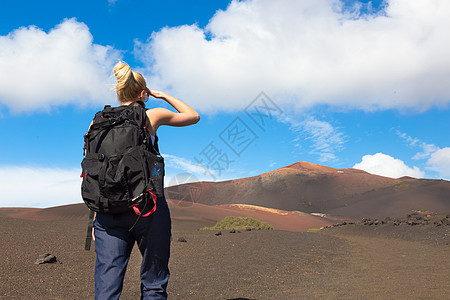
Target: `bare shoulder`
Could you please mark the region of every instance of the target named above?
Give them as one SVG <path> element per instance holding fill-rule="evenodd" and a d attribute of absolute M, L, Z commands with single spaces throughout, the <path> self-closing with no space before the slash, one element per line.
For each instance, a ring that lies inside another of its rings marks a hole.
<path fill-rule="evenodd" d="M 156 135 L 157 126 L 156 125 L 155 108 L 151 109 L 146 110 L 146 114 L 148 118 L 150 123 L 149 130 L 150 134 L 154 136 Z"/>
<path fill-rule="evenodd" d="M 169 110 L 164 108 L 159 107 L 155 108 L 149 109 L 145 112 L 153 124 L 158 124 L 160 121 L 162 119 L 168 115 L 168 114 L 172 114 L 174 113 Z"/>
<path fill-rule="evenodd" d="M 166 114 L 171 111 L 167 109 L 161 107 L 157 107 L 157 108 L 148 109 L 146 112 L 148 117 L 153 116 L 158 116 Z"/>
<path fill-rule="evenodd" d="M 155 135 L 157 130 L 161 124 L 161 120 L 169 113 L 173 113 L 171 111 L 164 108 L 158 107 L 156 108 L 148 109 L 146 112 L 148 119 L 150 120 L 151 130 L 150 130 L 152 135 Z"/>

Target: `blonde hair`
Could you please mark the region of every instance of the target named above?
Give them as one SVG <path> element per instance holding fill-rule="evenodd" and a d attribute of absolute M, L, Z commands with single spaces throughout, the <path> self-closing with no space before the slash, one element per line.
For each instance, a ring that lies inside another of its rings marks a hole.
<path fill-rule="evenodd" d="M 124 62 L 120 61 L 114 66 L 113 72 L 116 77 L 117 81 L 115 88 L 116 93 L 117 91 L 118 101 L 123 102 L 134 101 L 139 95 L 143 90 L 147 92 L 148 89 L 144 77 L 139 73 L 131 70 L 130 66 Z"/>

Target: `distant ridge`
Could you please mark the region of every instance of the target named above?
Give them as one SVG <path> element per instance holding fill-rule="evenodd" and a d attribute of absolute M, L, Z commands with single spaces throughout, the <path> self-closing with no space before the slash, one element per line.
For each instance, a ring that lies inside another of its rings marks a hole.
<path fill-rule="evenodd" d="M 306 162 L 298 162 L 285 167 L 251 177 L 220 182 L 198 182 L 179 185 L 166 188 L 166 197 L 171 209 L 171 213 L 173 221 L 210 225 L 228 215 L 256 217 L 273 225 L 278 229 L 294 231 L 301 231 L 326 225 L 331 225 L 334 221 L 367 217 L 393 217 L 402 216 L 416 210 L 424 210 L 432 212 L 450 211 L 450 181 L 441 180 L 417 179 L 409 177 L 394 179 L 370 174 L 364 171 L 355 169 L 337 169 Z M 88 210 L 84 203 L 42 209 L 34 208 L 0 208 L 0 216 L 42 221 L 61 220 L 87 220 Z"/>
<path fill-rule="evenodd" d="M 413 210 L 426 209 L 432 211 L 442 211 L 450 209 L 450 182 L 441 180 L 418 179 L 407 177 L 396 179 L 370 174 L 362 170 L 349 168 L 337 169 L 301 161 L 285 167 L 251 177 L 221 182 L 201 182 L 184 184 L 166 188 L 166 198 L 182 196 L 184 201 L 212 205 L 235 204 L 247 204 L 290 211 L 315 212 L 338 215 L 354 218 L 365 217 L 400 216 Z M 193 195 L 192 190 L 198 191 Z"/>
<path fill-rule="evenodd" d="M 350 219 L 330 216 L 323 216 L 304 213 L 278 210 L 255 206 L 244 205 L 240 204 L 211 206 L 197 203 L 184 203 L 168 200 L 172 221 L 183 228 L 187 226 L 198 229 L 202 227 L 214 225 L 216 222 L 228 216 L 249 216 L 268 223 L 272 225 L 274 229 L 298 232 L 304 232 L 312 228 L 318 228 L 330 225 L 344 221 L 350 221 Z M 84 220 L 87 222 L 88 218 L 88 210 L 84 203 L 79 203 L 42 209 L 38 208 L 26 208 L 20 209 L 0 208 L 0 217 L 8 217 L 36 221 Z"/>
<path fill-rule="evenodd" d="M 73 204 L 54 207 L 39 209 L 40 208 L 25 209 L 21 211 L 14 211 L 10 210 L 8 214 L 8 208 L 4 208 L 0 210 L 5 212 L 4 214 L 14 218 L 35 220 L 39 221 L 60 220 L 78 220 L 87 219 L 89 211 L 85 204 L 81 203 L 79 204 Z"/>

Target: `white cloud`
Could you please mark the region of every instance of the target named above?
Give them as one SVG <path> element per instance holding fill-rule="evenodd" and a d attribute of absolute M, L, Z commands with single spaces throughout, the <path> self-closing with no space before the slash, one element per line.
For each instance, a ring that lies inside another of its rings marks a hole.
<path fill-rule="evenodd" d="M 0 36 L 0 105 L 4 105 L 15 111 L 47 110 L 52 106 L 58 106 L 73 103 L 80 105 L 87 105 L 93 102 L 104 103 L 106 97 L 113 99 L 114 94 L 111 90 L 113 82 L 110 75 L 114 64 L 120 57 L 120 52 L 109 46 L 104 46 L 93 43 L 93 38 L 85 24 L 78 22 L 74 19 L 67 19 L 47 33 L 40 29 L 33 26 L 20 28 L 4 36 Z"/>
<path fill-rule="evenodd" d="M 160 89 L 170 88 L 179 96 L 205 111 L 228 110 L 239 110 L 262 90 L 283 103 L 295 104 L 298 108 L 321 104 L 326 104 L 367 109 L 413 108 L 425 109 L 432 105 L 448 105 L 450 98 L 450 60 L 449 56 L 450 0 L 386 0 L 386 10 L 370 15 L 344 10 L 340 0 L 313 0 L 309 1 L 287 0 L 255 0 L 239 1 L 233 0 L 225 11 L 218 10 L 205 29 L 194 25 L 188 25 L 163 29 L 154 33 L 146 43 L 137 42 L 135 53 L 147 66 L 147 72 L 152 74 L 149 81 L 151 86 Z"/>
<path fill-rule="evenodd" d="M 0 190 L 0 207 L 36 207 L 43 208 L 83 202 L 81 195 L 81 169 L 73 169 L 67 170 L 55 168 L 32 167 L 10 166 L 0 166 L 0 180 L 2 188 Z M 213 171 L 195 164 L 187 159 L 168 154 L 163 154 L 166 165 L 166 174 L 165 182 L 166 186 L 180 183 L 200 181 L 211 181 L 211 177 L 204 172 L 206 171 L 210 172 L 218 177 Z M 228 178 L 219 178 L 223 180 Z"/>
<path fill-rule="evenodd" d="M 412 158 L 416 160 L 429 158 L 432 154 L 440 149 L 440 148 L 433 144 L 428 144 L 419 140 L 418 138 L 413 138 L 409 136 L 405 133 L 403 133 L 397 130 L 396 134 L 402 138 L 412 147 L 418 147 L 422 148 L 422 152 L 419 152 L 415 154 Z"/>
<path fill-rule="evenodd" d="M 417 160 L 422 159 L 428 159 L 426 165 L 427 165 L 426 169 L 437 172 L 442 179 L 450 180 L 450 147 L 439 148 L 439 147 L 433 144 L 428 144 L 422 141 L 417 138 L 413 138 L 404 133 L 397 130 L 397 134 L 408 142 L 411 147 L 418 147 L 422 149 L 422 151 L 415 154 L 412 158 Z"/>
<path fill-rule="evenodd" d="M 176 168 L 176 169 L 185 171 L 191 173 L 200 174 L 205 172 L 205 168 L 201 167 L 200 165 L 189 160 L 184 158 L 173 155 L 167 154 L 166 154 L 161 155 L 165 158 L 165 162 L 168 167 Z M 211 170 L 206 169 L 207 171 L 212 172 Z"/>
<path fill-rule="evenodd" d="M 165 158 L 166 174 L 165 185 L 168 186 L 173 185 L 180 184 L 180 180 L 179 177 L 186 178 L 182 183 L 188 182 L 203 181 L 209 181 L 214 180 L 220 176 L 214 171 L 208 168 L 199 164 L 191 161 L 185 158 L 179 157 L 174 155 L 166 154 L 161 154 Z"/>
<path fill-rule="evenodd" d="M 298 135 L 293 141 L 296 147 L 302 148 L 302 140 L 311 141 L 311 145 L 308 147 L 311 149 L 310 154 L 319 155 L 319 162 L 325 162 L 332 161 L 337 159 L 335 153 L 343 150 L 344 148 L 345 138 L 343 133 L 337 128 L 328 122 L 318 120 L 313 117 L 310 117 L 305 120 L 299 121 L 294 117 L 285 115 L 280 121 L 290 125 L 290 130 Z"/>
<path fill-rule="evenodd" d="M 324 121 L 321 121 L 311 118 L 304 122 L 304 131 L 309 135 L 308 139 L 313 141 L 312 150 L 311 154 L 319 154 L 319 161 L 324 162 L 330 161 L 336 159 L 335 152 L 340 152 L 343 148 L 344 141 L 343 134 L 340 132 L 329 123 Z"/>
<path fill-rule="evenodd" d="M 429 157 L 434 153 L 440 149 L 440 148 L 433 144 L 427 144 L 423 142 L 422 141 L 421 145 L 423 152 L 416 153 L 413 157 L 413 159 L 425 159 Z"/>
<path fill-rule="evenodd" d="M 415 166 L 411 168 L 406 165 L 402 160 L 394 158 L 388 155 L 381 153 L 377 153 L 373 155 L 366 155 L 362 157 L 362 161 L 354 165 L 353 168 L 363 170 L 372 174 L 374 174 L 387 177 L 398 178 L 405 176 L 408 176 L 418 178 L 424 178 L 425 173 Z"/>
<path fill-rule="evenodd" d="M 227 165 L 225 161 L 220 161 L 224 163 L 219 165 L 219 161 L 215 161 L 218 164 L 212 163 L 208 164 L 205 159 L 204 164 L 196 161 L 192 161 L 189 159 L 169 154 L 161 154 L 165 159 L 166 172 L 165 181 L 165 186 L 169 186 L 179 184 L 185 182 L 190 182 L 207 181 L 212 182 L 232 180 L 245 177 L 254 176 L 260 172 L 256 171 L 251 171 L 240 168 L 231 168 L 229 164 Z M 232 160 L 228 162 L 230 163 L 234 161 Z"/>
<path fill-rule="evenodd" d="M 81 193 L 81 181 L 80 176 L 81 170 L 77 169 L 72 170 L 68 170 L 45 168 L 40 168 L 4 166 L 0 168 L 0 181 L 2 184 L 0 191 L 0 207 L 38 207 L 42 208 L 82 202 Z"/>
<path fill-rule="evenodd" d="M 445 148 L 437 150 L 437 151 L 433 153 L 427 163 L 428 167 L 428 169 L 438 172 L 442 179 L 450 180 L 450 147 L 445 147 Z"/>

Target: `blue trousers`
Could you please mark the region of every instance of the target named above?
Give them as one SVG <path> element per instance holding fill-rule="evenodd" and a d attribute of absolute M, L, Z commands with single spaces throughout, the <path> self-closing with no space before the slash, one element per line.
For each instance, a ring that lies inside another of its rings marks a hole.
<path fill-rule="evenodd" d="M 135 242 L 139 243 L 150 221 L 150 217 L 141 217 L 132 231 L 128 231 L 139 217 L 133 212 L 117 215 L 97 214 L 94 224 L 95 245 L 96 251 L 95 280 L 95 299 L 119 299 L 122 291 L 124 277 L 131 252 Z M 157 202 L 157 207 L 148 233 L 146 243 L 139 248 L 142 255 L 142 260 L 140 273 L 141 285 L 141 299 L 168 299 L 166 290 L 169 278 L 169 272 L 168 265 L 170 253 L 171 229 L 171 222 L 169 210 L 165 198 L 160 198 Z"/>

